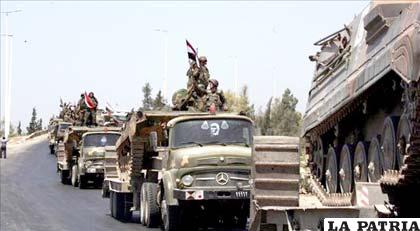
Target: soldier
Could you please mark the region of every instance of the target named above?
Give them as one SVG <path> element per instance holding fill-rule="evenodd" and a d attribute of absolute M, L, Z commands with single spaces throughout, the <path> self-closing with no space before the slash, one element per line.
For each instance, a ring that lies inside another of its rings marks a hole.
<path fill-rule="evenodd" d="M 194 81 L 197 81 L 199 76 L 199 73 L 200 69 L 198 67 L 196 62 L 194 61 L 192 61 L 190 67 L 187 72 L 188 79 L 187 88 L 188 89 L 193 85 Z"/>
<path fill-rule="evenodd" d="M 86 107 L 85 115 L 84 120 L 85 124 L 87 125 L 92 125 L 97 126 L 96 119 L 96 113 L 97 109 L 98 101 L 94 95 L 93 91 L 92 93 L 91 91 L 88 96 L 92 100 L 93 104 L 94 107 L 92 108 Z M 88 124 L 89 116 L 91 116 L 91 122 L 92 123 Z"/>
<path fill-rule="evenodd" d="M 80 98 L 77 104 L 76 111 L 76 113 L 80 123 L 80 125 L 84 125 L 85 121 L 84 122 L 85 112 L 87 108 L 84 97 L 84 94 L 82 93 Z"/>
<path fill-rule="evenodd" d="M 199 59 L 200 68 L 198 80 L 198 84 L 202 84 L 205 90 L 206 89 L 207 89 L 209 82 L 210 76 L 209 71 L 206 65 L 207 65 L 207 58 L 204 56 L 200 56 Z"/>
<path fill-rule="evenodd" d="M 215 79 L 211 79 L 209 82 L 209 86 L 210 90 L 204 98 L 205 107 L 205 111 L 208 111 L 212 105 L 213 103 L 216 108 L 217 111 L 227 111 L 226 100 L 224 96 L 223 92 L 218 90 L 218 81 Z"/>

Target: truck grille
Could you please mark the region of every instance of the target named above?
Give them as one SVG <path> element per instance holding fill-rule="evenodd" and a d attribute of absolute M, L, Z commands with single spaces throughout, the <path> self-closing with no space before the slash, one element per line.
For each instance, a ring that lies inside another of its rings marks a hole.
<path fill-rule="evenodd" d="M 221 171 L 219 172 L 205 173 L 197 174 L 193 174 L 194 180 L 192 187 L 197 187 L 228 186 L 235 187 L 240 183 L 244 186 L 248 186 L 249 184 L 249 177 L 250 173 L 245 171 L 244 172 L 232 171 Z"/>

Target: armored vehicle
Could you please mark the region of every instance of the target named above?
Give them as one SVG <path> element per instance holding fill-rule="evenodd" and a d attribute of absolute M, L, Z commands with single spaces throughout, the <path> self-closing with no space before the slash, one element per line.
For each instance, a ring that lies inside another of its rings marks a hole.
<path fill-rule="evenodd" d="M 245 227 L 249 211 L 251 146 L 253 134 L 253 125 L 251 120 L 245 116 L 229 114 L 217 114 L 185 112 L 139 112 L 132 115 L 116 145 L 117 151 L 117 177 L 105 179 L 109 182 L 111 216 L 117 219 L 127 220 L 131 218 L 132 211 L 139 210 L 142 223 L 149 227 L 157 226 L 162 223 L 165 230 L 187 230 L 180 228 L 188 223 L 190 229 L 200 221 L 213 223 L 222 222 L 223 227 L 232 226 Z"/>
<path fill-rule="evenodd" d="M 342 197 L 349 197 L 355 189 L 355 182 L 380 182 L 383 190 L 388 193 L 390 206 L 386 206 L 389 214 L 400 216 L 413 216 L 407 212 L 416 199 L 420 189 L 420 132 L 420 5 L 418 1 L 374 1 L 342 29 L 316 42 L 315 45 L 320 46 L 320 51 L 309 58 L 316 63 L 303 124 L 303 134 L 307 141 L 307 152 L 310 157 L 310 166 L 314 177 L 325 186 L 327 194 L 340 193 Z"/>
<path fill-rule="evenodd" d="M 97 186 L 102 187 L 104 176 L 104 164 L 107 146 L 115 146 L 115 144 L 120 135 L 119 130 L 121 128 L 103 128 L 95 129 L 95 131 L 90 131 L 83 134 L 76 154 L 73 158 L 74 164 L 72 166 L 70 175 L 71 179 L 71 183 L 74 187 L 85 188 L 87 184 L 91 181 Z"/>

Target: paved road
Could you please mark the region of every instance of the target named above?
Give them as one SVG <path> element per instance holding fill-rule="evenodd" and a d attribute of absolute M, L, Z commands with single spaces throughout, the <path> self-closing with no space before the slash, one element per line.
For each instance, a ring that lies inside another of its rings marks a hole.
<path fill-rule="evenodd" d="M 147 229 L 138 223 L 138 214 L 135 214 L 132 222 L 128 223 L 122 223 L 110 217 L 109 206 L 109 200 L 101 198 L 101 192 L 97 189 L 89 189 L 81 190 L 68 185 L 62 185 L 59 180 L 56 170 L 55 157 L 49 154 L 47 142 L 45 136 L 37 138 L 40 142 L 32 141 L 32 144 L 23 144 L 14 148 L 10 148 L 8 159 L 0 159 L 0 230 L 14 231 L 37 230 L 41 231 L 54 230 L 99 230 L 103 231 L 110 230 L 160 230 L 158 229 Z"/>

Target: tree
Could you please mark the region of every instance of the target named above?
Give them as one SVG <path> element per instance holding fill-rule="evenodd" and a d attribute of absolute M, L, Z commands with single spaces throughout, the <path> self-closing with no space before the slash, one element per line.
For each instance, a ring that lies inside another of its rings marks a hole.
<path fill-rule="evenodd" d="M 298 136 L 300 131 L 302 117 L 300 113 L 296 111 L 296 106 L 298 102 L 298 99 L 294 97 L 290 90 L 286 89 L 283 94 L 281 98 L 276 98 L 271 108 L 271 117 L 270 122 L 273 133 L 272 135 L 281 135 L 294 136 Z"/>
<path fill-rule="evenodd" d="M 141 109 L 144 110 L 151 110 L 153 106 L 153 100 L 151 95 L 152 89 L 149 83 L 148 82 L 143 86 L 142 90 L 143 94 L 143 98 L 142 105 L 143 105 Z"/>
<path fill-rule="evenodd" d="M 261 121 L 261 125 L 260 126 L 262 135 L 270 135 L 272 134 L 271 123 L 271 110 L 272 98 L 271 96 L 267 104 L 267 108 L 266 111 L 265 111 Z"/>
<path fill-rule="evenodd" d="M 37 131 L 41 131 L 42 129 L 42 118 L 40 118 L 37 123 L 36 129 Z"/>
<path fill-rule="evenodd" d="M 20 120 L 19 123 L 17 127 L 17 133 L 20 137 L 22 135 L 21 122 Z"/>
<path fill-rule="evenodd" d="M 34 107 L 32 112 L 32 116 L 28 126 L 27 129 L 28 134 L 30 134 L 36 131 L 37 131 L 37 126 L 38 124 L 37 119 L 37 115 L 36 108 Z"/>
<path fill-rule="evenodd" d="M 153 110 L 162 110 L 166 105 L 166 101 L 163 96 L 161 91 L 160 89 L 156 96 L 154 100 L 153 101 Z"/>
<path fill-rule="evenodd" d="M 228 91 L 224 94 L 225 96 L 228 109 L 229 112 L 243 112 L 252 119 L 255 119 L 255 111 L 253 103 L 252 106 L 249 101 L 248 94 L 248 89 L 247 85 L 244 85 L 239 95 L 238 96 L 234 93 L 232 91 Z"/>

